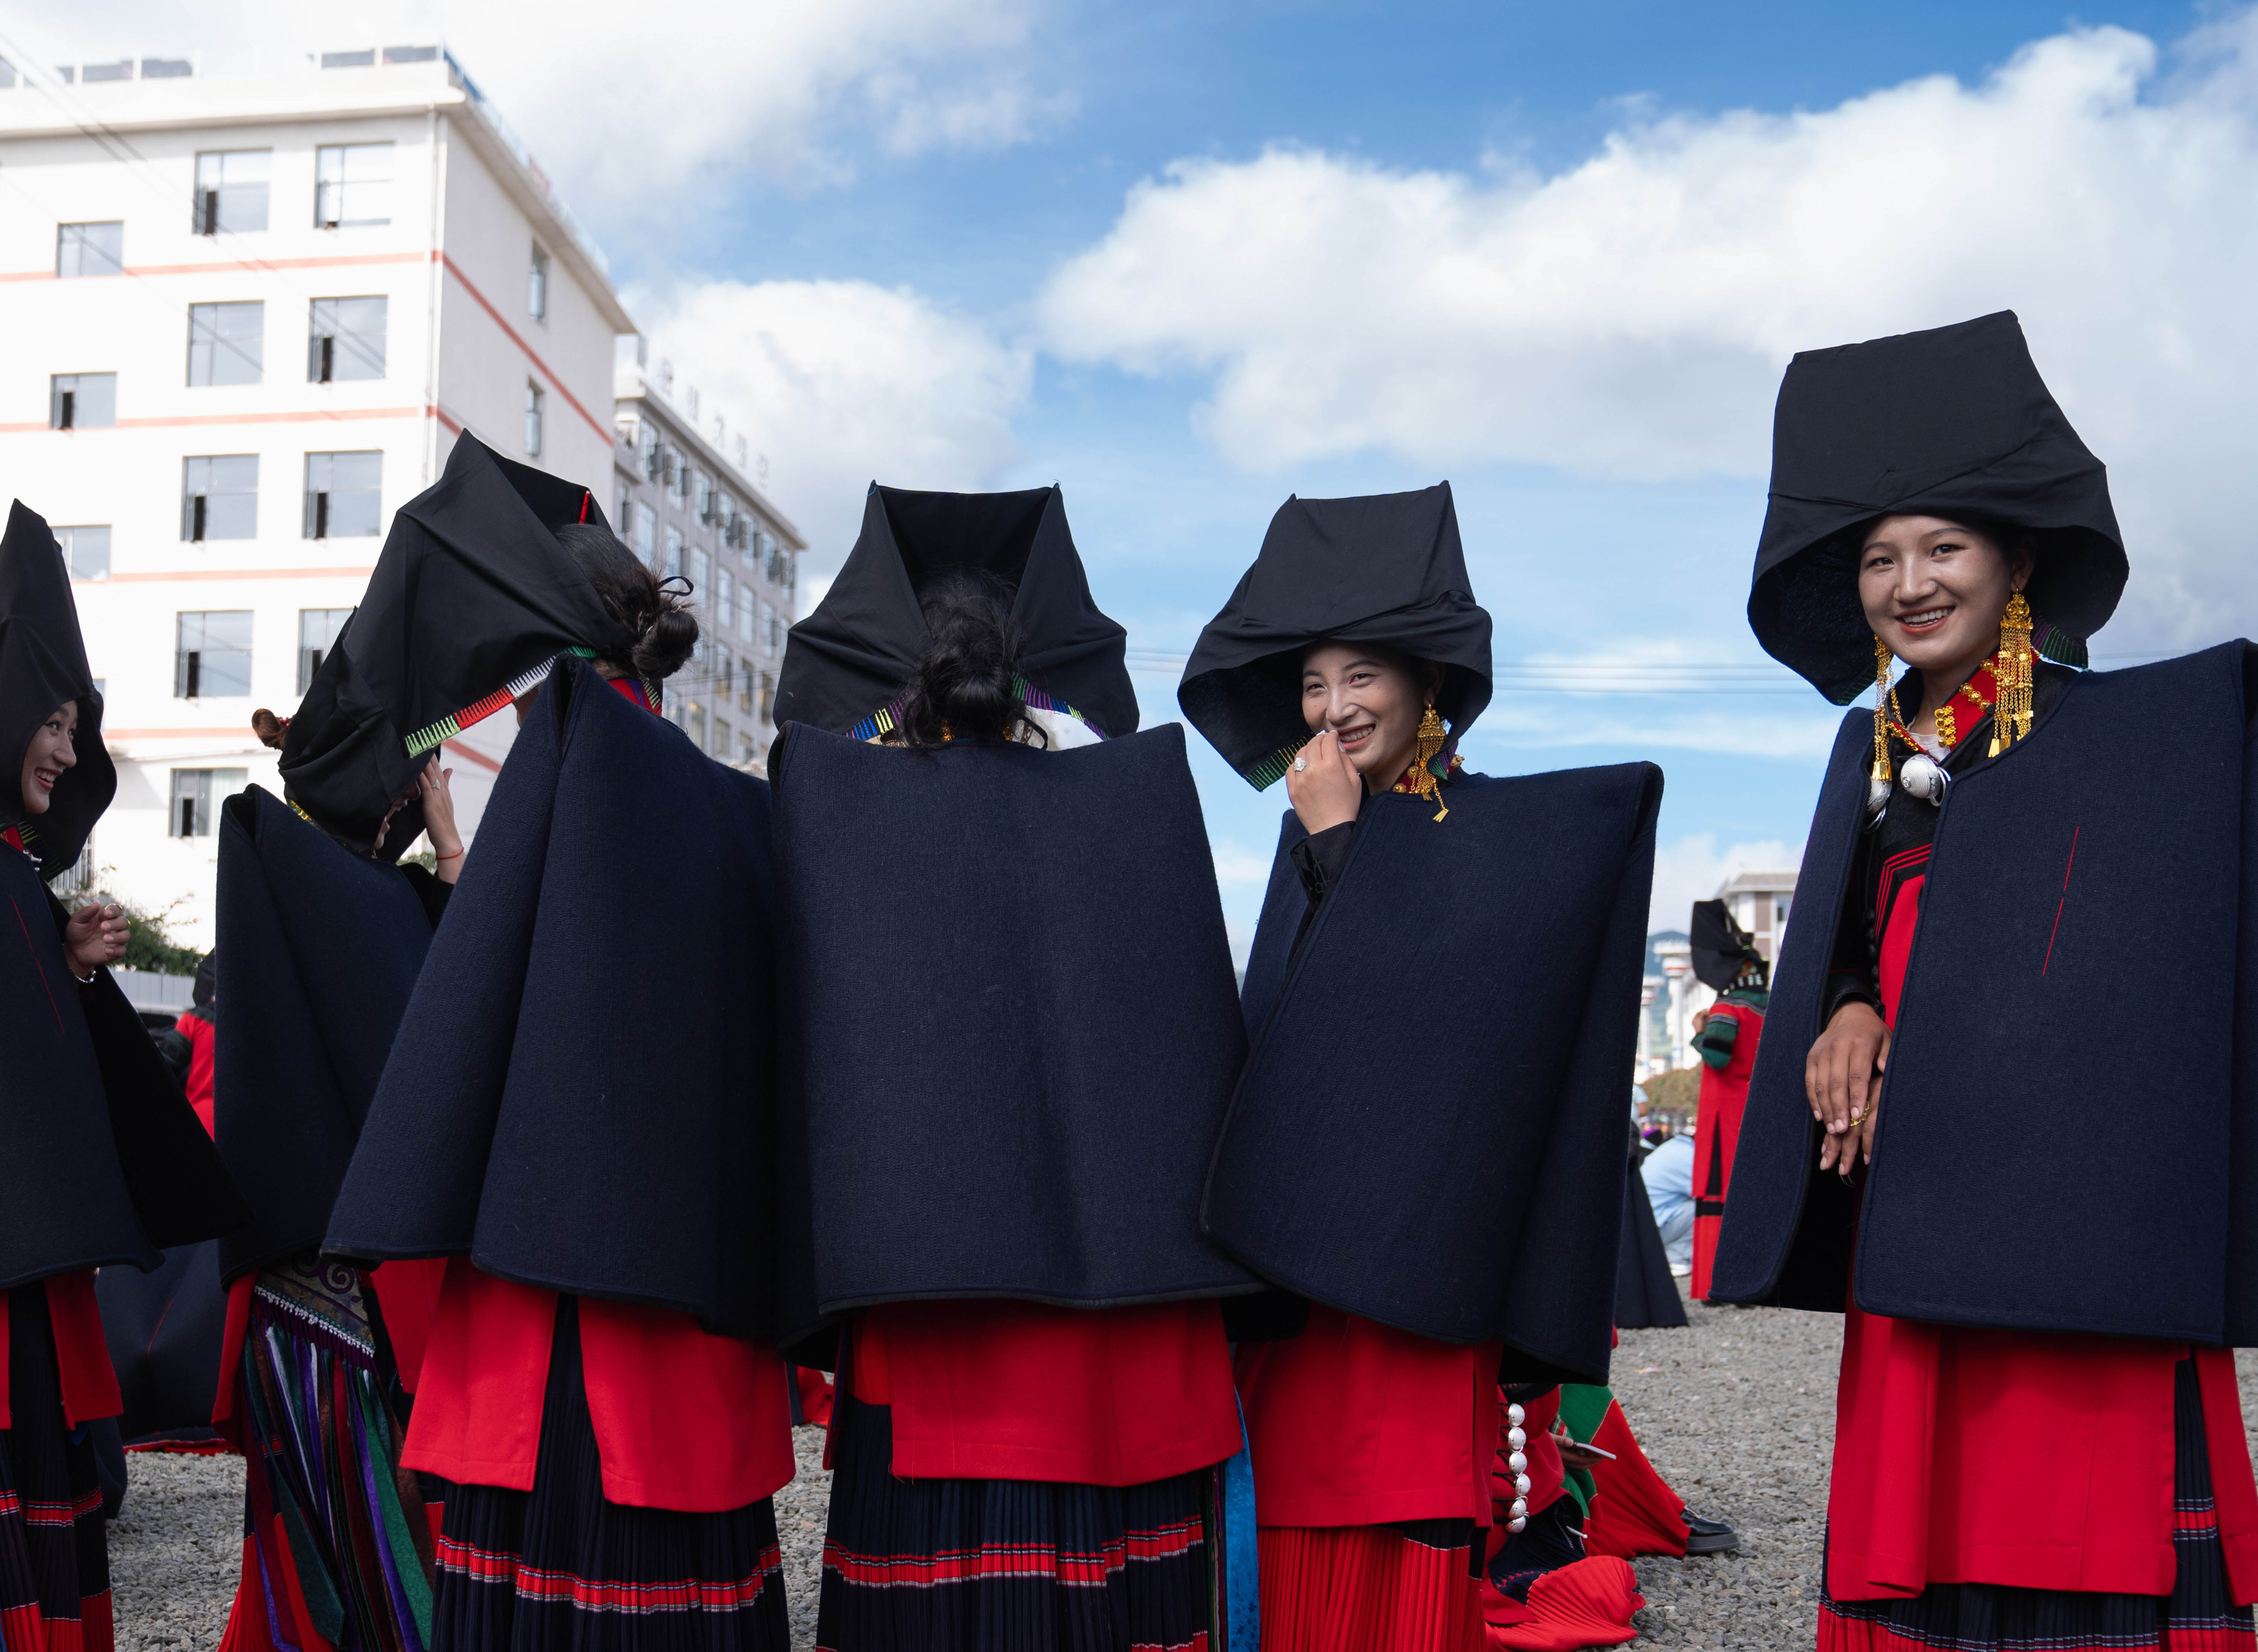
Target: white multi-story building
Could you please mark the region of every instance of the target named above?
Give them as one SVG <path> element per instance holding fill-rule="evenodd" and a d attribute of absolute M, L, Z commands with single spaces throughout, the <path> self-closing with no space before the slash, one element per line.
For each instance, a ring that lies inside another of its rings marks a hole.
<path fill-rule="evenodd" d="M 774 698 L 786 631 L 794 618 L 798 557 L 806 541 L 756 483 L 747 441 L 715 413 L 701 422 L 699 391 L 685 384 L 678 391 L 671 362 L 649 363 L 641 339 L 621 339 L 615 394 L 614 486 L 606 506 L 620 533 L 662 577 L 679 577 L 689 583 L 702 633 L 692 663 L 667 682 L 665 713 L 715 759 L 763 772 L 774 733 Z"/>
<path fill-rule="evenodd" d="M 65 547 L 121 783 L 88 861 L 105 888 L 168 918 L 177 939 L 209 947 L 219 800 L 248 779 L 275 786 L 274 759 L 250 734 L 254 707 L 287 714 L 364 586 L 394 508 L 437 478 L 460 430 L 613 498 L 619 452 L 614 425 L 614 338 L 634 330 L 596 253 L 531 160 L 444 51 L 429 46 L 330 53 L 267 73 L 211 73 L 196 59 L 126 60 L 49 72 L 0 70 L 0 487 L 50 519 Z M 475 820 L 515 720 L 501 717 L 448 746 L 465 815 Z"/>

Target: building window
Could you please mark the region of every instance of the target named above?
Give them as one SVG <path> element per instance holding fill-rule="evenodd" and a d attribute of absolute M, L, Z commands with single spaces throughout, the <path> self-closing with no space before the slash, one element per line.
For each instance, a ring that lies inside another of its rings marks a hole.
<path fill-rule="evenodd" d="M 678 500 L 686 502 L 692 499 L 699 484 L 699 472 L 685 462 L 677 467 L 674 477 L 675 493 Z"/>
<path fill-rule="evenodd" d="M 317 151 L 317 188 L 315 220 L 316 228 L 333 229 L 383 225 L 391 222 L 391 184 L 394 144 L 380 143 L 320 146 Z"/>
<path fill-rule="evenodd" d="M 779 629 L 777 609 L 770 603 L 763 599 L 760 604 L 760 642 L 763 653 L 772 656 L 778 652 L 779 645 Z"/>
<path fill-rule="evenodd" d="M 756 674 L 748 660 L 738 675 L 736 699 L 740 710 L 749 714 L 756 712 Z"/>
<path fill-rule="evenodd" d="M 539 457 L 543 450 L 543 429 L 544 394 L 537 384 L 529 380 L 526 387 L 525 408 L 524 450 L 529 457 Z"/>
<path fill-rule="evenodd" d="M 735 578 L 728 568 L 721 568 L 716 574 L 717 585 L 714 602 L 710 606 L 711 620 L 719 630 L 725 632 L 732 627 L 735 605 Z"/>
<path fill-rule="evenodd" d="M 734 693 L 735 660 L 729 650 L 724 647 L 714 649 L 714 667 L 713 680 L 717 691 L 717 699 L 722 705 L 728 705 Z"/>
<path fill-rule="evenodd" d="M 709 590 L 710 572 L 710 559 L 707 552 L 701 548 L 692 547 L 689 552 L 689 578 L 693 594 L 704 593 Z"/>
<path fill-rule="evenodd" d="M 256 150 L 199 152 L 196 157 L 195 188 L 193 207 L 193 230 L 199 235 L 266 230 L 268 226 L 268 191 L 271 150 Z"/>
<path fill-rule="evenodd" d="M 615 485 L 614 502 L 615 508 L 611 520 L 614 532 L 623 535 L 628 531 L 630 509 L 629 485 L 624 481 L 617 481 Z"/>
<path fill-rule="evenodd" d="M 191 386 L 254 384 L 261 381 L 263 368 L 263 301 L 193 304 L 189 308 L 188 384 Z"/>
<path fill-rule="evenodd" d="M 708 734 L 708 714 L 702 702 L 692 699 L 685 701 L 681 724 L 694 743 L 702 751 L 707 748 Z"/>
<path fill-rule="evenodd" d="M 377 535 L 380 530 L 381 451 L 355 452 L 309 453 L 306 456 L 303 533 L 308 540 Z"/>
<path fill-rule="evenodd" d="M 115 373 L 53 375 L 51 379 L 51 428 L 58 429 L 110 427 L 116 423 L 116 377 Z"/>
<path fill-rule="evenodd" d="M 684 539 L 680 530 L 670 524 L 664 529 L 664 557 L 658 569 L 663 578 L 680 576 L 683 567 Z"/>
<path fill-rule="evenodd" d="M 123 221 L 59 224 L 56 273 L 60 279 L 121 274 Z"/>
<path fill-rule="evenodd" d="M 256 503 L 259 459 L 256 455 L 190 457 L 184 460 L 182 541 L 254 538 L 256 532 Z"/>
<path fill-rule="evenodd" d="M 653 562 L 656 528 L 656 514 L 648 504 L 638 501 L 633 507 L 633 527 L 632 540 L 636 549 L 648 565 Z"/>
<path fill-rule="evenodd" d="M 110 572 L 111 535 L 110 526 L 60 526 L 51 529 L 62 552 L 72 579 L 106 579 Z"/>
<path fill-rule="evenodd" d="M 752 734 L 741 732 L 738 738 L 738 762 L 742 764 L 751 765 L 758 761 L 758 747 Z"/>
<path fill-rule="evenodd" d="M 354 611 L 350 607 L 300 610 L 300 635 L 297 671 L 297 692 L 303 695 Z"/>
<path fill-rule="evenodd" d="M 192 698 L 248 696 L 250 692 L 252 613 L 249 610 L 179 613 L 176 620 L 175 698 Z"/>
<path fill-rule="evenodd" d="M 529 272 L 528 314 L 535 319 L 545 319 L 547 309 L 547 294 L 549 273 L 549 257 L 537 244 L 531 246 Z"/>
<path fill-rule="evenodd" d="M 311 303 L 308 363 L 309 383 L 382 379 L 386 372 L 387 300 L 383 296 L 315 299 Z"/>
<path fill-rule="evenodd" d="M 172 770 L 171 805 L 168 819 L 168 835 L 180 838 L 207 837 L 212 834 L 217 804 L 247 783 L 247 769 L 178 769 Z"/>
<path fill-rule="evenodd" d="M 777 677 L 773 673 L 763 672 L 760 677 L 759 715 L 764 722 L 773 724 Z"/>

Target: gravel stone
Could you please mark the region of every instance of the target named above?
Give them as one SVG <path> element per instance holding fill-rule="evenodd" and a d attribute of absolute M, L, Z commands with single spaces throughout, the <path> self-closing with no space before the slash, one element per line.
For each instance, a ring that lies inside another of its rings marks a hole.
<path fill-rule="evenodd" d="M 1814 1646 L 1842 1318 L 1787 1310 L 1716 1308 L 1689 1301 L 1690 1329 L 1624 1332 L 1613 1365 L 1615 1391 L 1650 1458 L 1695 1513 L 1732 1523 L 1743 1541 L 1735 1554 L 1694 1559 L 1642 1558 L 1634 1563 L 1647 1605 L 1636 1617 L 1639 1648 L 1807 1652 Z M 243 1470 L 238 1459 L 134 1453 L 124 1512 L 110 1531 L 120 1652 L 210 1652 L 223 1634 L 240 1563 Z M 795 1430 L 799 1477 L 776 1497 L 776 1513 L 795 1648 L 812 1648 L 830 1475 L 821 1468 L 822 1430 Z M 2258 1353 L 2238 1354 L 2246 1429 L 2258 1422 Z"/>

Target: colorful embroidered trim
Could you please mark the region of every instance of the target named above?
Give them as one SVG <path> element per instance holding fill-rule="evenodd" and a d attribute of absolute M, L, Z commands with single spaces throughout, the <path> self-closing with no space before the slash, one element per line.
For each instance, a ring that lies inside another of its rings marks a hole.
<path fill-rule="evenodd" d="M 1014 675 L 1014 690 L 1030 709 L 1047 711 L 1067 715 L 1080 723 L 1102 741 L 1109 738 L 1105 731 L 1085 713 L 1036 688 L 1022 676 Z"/>
<path fill-rule="evenodd" d="M 1047 711 L 1070 716 L 1102 741 L 1110 738 L 1103 728 L 1083 713 L 1036 688 L 1022 676 L 1013 677 L 1014 691 L 1031 710 Z M 848 731 L 849 738 L 863 742 L 879 739 L 899 727 L 905 702 L 898 699 L 871 713 Z"/>
<path fill-rule="evenodd" d="M 595 658 L 594 649 L 576 645 L 562 650 L 516 677 L 493 692 L 451 715 L 409 735 L 404 743 L 408 756 L 420 757 L 512 703 L 516 698 L 544 681 L 557 662 L 569 656 L 585 659 Z"/>

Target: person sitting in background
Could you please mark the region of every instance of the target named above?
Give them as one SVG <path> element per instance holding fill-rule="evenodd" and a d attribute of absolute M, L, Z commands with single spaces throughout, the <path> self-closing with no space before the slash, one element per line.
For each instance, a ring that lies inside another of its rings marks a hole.
<path fill-rule="evenodd" d="M 1693 1172 L 1695 1142 L 1692 1128 L 1686 1132 L 1669 1136 L 1651 1151 L 1641 1166 L 1640 1173 L 1667 1252 L 1672 1274 L 1682 1278 L 1691 1273 L 1694 1218 Z"/>

